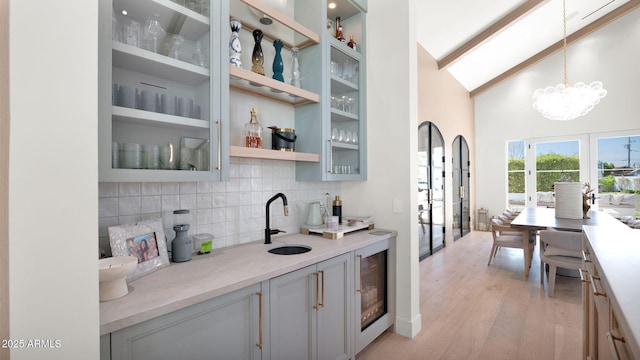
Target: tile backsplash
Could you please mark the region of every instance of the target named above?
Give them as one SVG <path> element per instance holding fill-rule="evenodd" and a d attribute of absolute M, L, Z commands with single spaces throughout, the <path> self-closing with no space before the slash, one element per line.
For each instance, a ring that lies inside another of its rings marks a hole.
<path fill-rule="evenodd" d="M 100 247 L 109 255 L 108 227 L 150 219 L 162 218 L 165 234 L 168 240 L 172 240 L 175 236 L 173 229 L 173 211 L 177 209 L 190 209 L 190 235 L 209 233 L 214 235 L 213 246 L 217 248 L 235 245 L 264 239 L 265 217 L 265 208 L 267 200 L 280 191 L 288 198 L 289 216 L 284 216 L 282 203 L 279 199 L 273 202 L 270 209 L 271 217 L 270 228 L 284 230 L 288 233 L 297 233 L 306 219 L 308 204 L 315 201 L 326 202 L 325 194 L 330 193 L 330 200 L 341 193 L 341 182 L 299 182 L 295 180 L 295 163 L 289 161 L 231 158 L 228 182 L 159 182 L 155 183 L 135 182 L 107 182 L 99 183 L 99 225 Z"/>

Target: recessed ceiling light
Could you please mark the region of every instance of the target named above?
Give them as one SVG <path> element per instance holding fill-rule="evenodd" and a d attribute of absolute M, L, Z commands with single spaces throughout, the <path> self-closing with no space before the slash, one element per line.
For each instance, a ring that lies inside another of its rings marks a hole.
<path fill-rule="evenodd" d="M 122 10 L 122 14 L 126 16 L 127 14 L 128 16 L 128 12 L 126 10 Z"/>
<path fill-rule="evenodd" d="M 336 7 L 336 3 L 334 2 L 329 2 L 328 4 L 328 8 L 331 9 L 335 9 Z"/>

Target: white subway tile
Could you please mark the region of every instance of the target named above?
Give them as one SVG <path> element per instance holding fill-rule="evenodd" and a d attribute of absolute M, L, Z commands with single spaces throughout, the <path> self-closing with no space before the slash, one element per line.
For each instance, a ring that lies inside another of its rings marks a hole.
<path fill-rule="evenodd" d="M 162 194 L 165 195 L 176 195 L 180 193 L 180 184 L 175 182 L 169 182 L 165 183 L 162 183 Z"/>
<path fill-rule="evenodd" d="M 99 198 L 99 217 L 113 217 L 118 216 L 118 199 L 119 198 L 115 197 Z"/>
<path fill-rule="evenodd" d="M 125 182 L 127 183 L 120 183 L 118 184 L 119 190 L 118 194 L 122 197 L 123 196 L 139 196 L 140 194 L 140 183 L 134 182 L 128 183 L 130 182 Z"/>
<path fill-rule="evenodd" d="M 166 212 L 172 212 L 175 210 L 180 208 L 180 196 L 178 195 L 162 195 L 161 199 L 162 203 L 162 205 L 161 209 L 163 213 Z M 163 189 L 164 191 L 164 186 Z"/>
<path fill-rule="evenodd" d="M 197 209 L 208 209 L 212 208 L 212 194 L 210 193 L 198 193 L 196 198 L 197 204 Z"/>
<path fill-rule="evenodd" d="M 139 215 L 140 213 L 140 197 L 126 196 L 128 197 L 120 197 L 118 203 L 118 216 Z"/>
<path fill-rule="evenodd" d="M 195 194 L 197 191 L 197 183 L 193 182 L 182 182 L 179 184 L 180 190 L 180 194 Z"/>
<path fill-rule="evenodd" d="M 98 193 L 99 197 L 114 197 L 118 196 L 118 183 L 110 182 L 100 182 L 99 185 L 99 191 Z"/>
<path fill-rule="evenodd" d="M 142 183 L 141 186 L 141 195 L 161 195 L 162 193 L 162 183 Z"/>
<path fill-rule="evenodd" d="M 162 196 L 158 195 L 152 196 L 141 196 L 141 206 L 140 210 L 141 214 L 160 213 L 162 210 Z"/>

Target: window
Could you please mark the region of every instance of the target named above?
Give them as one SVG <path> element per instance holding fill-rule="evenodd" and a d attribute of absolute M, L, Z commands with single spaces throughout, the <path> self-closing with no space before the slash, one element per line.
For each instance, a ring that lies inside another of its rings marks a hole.
<path fill-rule="evenodd" d="M 596 203 L 600 209 L 608 212 L 615 216 L 640 216 L 640 135 L 628 134 L 630 135 L 607 137 L 603 136 L 597 137 L 596 143 L 597 149 L 597 187 L 598 199 Z"/>
<path fill-rule="evenodd" d="M 524 140 L 507 141 L 507 162 L 508 201 L 508 207 L 512 209 L 522 209 L 525 205 L 525 183 L 526 179 L 525 172 L 525 144 Z"/>

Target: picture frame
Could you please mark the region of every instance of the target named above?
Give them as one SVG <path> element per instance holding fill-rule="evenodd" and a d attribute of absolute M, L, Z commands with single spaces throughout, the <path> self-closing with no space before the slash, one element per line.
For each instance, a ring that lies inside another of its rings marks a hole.
<path fill-rule="evenodd" d="M 129 282 L 151 273 L 169 265 L 169 259 L 165 236 L 161 219 L 153 219 L 130 224 L 114 226 L 108 228 L 110 245 L 113 256 L 135 256 L 139 258 L 138 265 L 132 274 L 126 277 L 126 281 Z"/>

